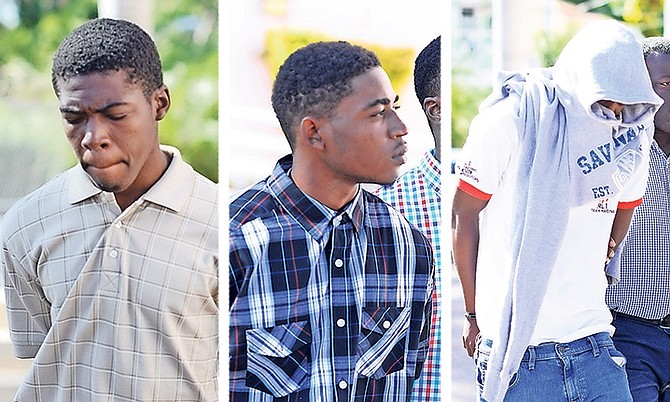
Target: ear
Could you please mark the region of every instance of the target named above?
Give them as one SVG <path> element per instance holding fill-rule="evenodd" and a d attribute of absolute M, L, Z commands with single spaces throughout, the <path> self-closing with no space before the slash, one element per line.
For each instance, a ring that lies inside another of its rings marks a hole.
<path fill-rule="evenodd" d="M 323 125 L 322 119 L 319 119 L 312 116 L 306 116 L 301 120 L 298 132 L 299 137 L 297 143 L 304 143 L 307 147 L 311 147 L 317 149 L 323 149 L 324 145 L 323 139 L 319 130 Z"/>
<path fill-rule="evenodd" d="M 435 97 L 428 97 L 424 99 L 423 104 L 423 108 L 426 115 L 429 120 L 435 123 L 439 124 L 441 121 L 441 103 L 440 96 Z"/>
<path fill-rule="evenodd" d="M 155 118 L 157 122 L 163 119 L 167 113 L 170 107 L 171 103 L 170 96 L 168 88 L 164 85 L 155 90 L 152 96 L 153 104 L 155 108 Z"/>

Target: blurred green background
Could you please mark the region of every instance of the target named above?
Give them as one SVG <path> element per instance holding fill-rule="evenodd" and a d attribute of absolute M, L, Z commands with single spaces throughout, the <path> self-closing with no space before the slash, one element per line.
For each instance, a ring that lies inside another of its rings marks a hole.
<path fill-rule="evenodd" d="M 644 37 L 663 35 L 663 0 L 562 0 L 566 3 L 582 6 L 584 10 L 626 23 L 633 27 L 637 28 Z M 463 65 L 456 57 L 452 62 L 451 72 L 452 76 L 451 98 L 452 102 L 452 119 L 451 123 L 452 141 L 452 147 L 459 148 L 463 146 L 468 133 L 468 129 L 471 121 L 477 113 L 479 105 L 490 92 L 491 88 L 489 81 L 473 83 L 467 79 L 473 74 L 471 66 Z M 575 24 L 566 24 L 559 32 L 541 32 L 535 38 L 535 49 L 541 61 L 541 65 L 527 67 L 548 67 L 553 65 L 561 51 L 570 38 L 581 28 Z"/>
<path fill-rule="evenodd" d="M 75 164 L 76 160 L 63 134 L 56 98 L 51 87 L 50 75 L 51 59 L 59 43 L 72 29 L 90 19 L 98 17 L 97 1 L 90 0 L 0 0 L 0 199 L 9 200 L 20 196 L 59 172 Z M 159 127 L 161 142 L 178 147 L 184 157 L 197 171 L 218 183 L 218 0 L 160 0 L 153 3 L 153 36 L 162 59 L 165 81 L 171 92 L 172 104 L 170 111 Z"/>

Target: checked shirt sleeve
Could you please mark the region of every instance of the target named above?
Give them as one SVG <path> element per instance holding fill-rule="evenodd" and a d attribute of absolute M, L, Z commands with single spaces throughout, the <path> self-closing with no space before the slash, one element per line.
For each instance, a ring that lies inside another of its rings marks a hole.
<path fill-rule="evenodd" d="M 248 248 L 242 236 L 237 233 L 230 233 L 229 264 L 229 303 L 231 307 L 236 299 L 244 280 L 246 272 L 251 268 L 251 259 Z"/>
<path fill-rule="evenodd" d="M 432 299 L 434 288 L 434 261 L 430 247 L 426 241 L 424 248 L 426 251 L 425 259 L 428 263 L 426 268 L 430 274 L 428 284 L 425 291 L 425 303 L 423 309 L 423 321 L 421 331 L 419 337 L 419 341 L 417 353 L 417 365 L 415 375 L 415 379 L 419 378 L 425 361 L 428 354 L 431 331 L 431 320 L 433 313 L 433 306 Z M 420 244 L 418 237 L 424 238 L 417 233 L 415 233 L 415 240 Z M 421 266 L 421 263 L 417 267 L 418 273 Z M 420 261 L 419 257 L 416 261 Z"/>
<path fill-rule="evenodd" d="M 3 235 L 1 262 L 3 270 L 7 312 L 11 337 L 15 355 L 20 358 L 30 358 L 34 357 L 45 338 L 48 331 L 51 326 L 50 309 L 51 305 L 45 297 L 33 269 L 26 268 L 22 262 L 30 261 L 29 256 L 18 257 L 13 254 L 11 244 L 15 243 L 20 236 L 15 233 L 7 233 Z M 5 216 L 5 224 L 10 220 L 11 216 Z"/>

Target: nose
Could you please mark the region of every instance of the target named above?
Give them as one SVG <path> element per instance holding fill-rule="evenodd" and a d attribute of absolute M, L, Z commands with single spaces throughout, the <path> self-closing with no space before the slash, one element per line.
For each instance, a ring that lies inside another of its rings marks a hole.
<path fill-rule="evenodd" d="M 400 137 L 405 136 L 408 132 L 407 128 L 403 121 L 401 120 L 396 111 L 392 111 L 394 117 L 390 124 L 389 131 L 391 136 L 395 138 L 396 137 Z"/>
<path fill-rule="evenodd" d="M 86 150 L 96 151 L 108 148 L 110 144 L 109 138 L 102 124 L 97 123 L 95 118 L 90 118 L 85 127 L 85 133 L 82 139 L 81 144 Z"/>
<path fill-rule="evenodd" d="M 600 101 L 600 103 L 604 106 L 611 110 L 616 116 L 620 116 L 621 113 L 624 107 L 625 106 L 621 103 L 612 101 L 605 100 Z"/>

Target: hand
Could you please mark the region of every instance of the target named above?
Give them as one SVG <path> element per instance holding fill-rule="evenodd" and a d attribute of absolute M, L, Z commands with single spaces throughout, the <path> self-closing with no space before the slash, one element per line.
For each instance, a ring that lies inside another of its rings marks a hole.
<path fill-rule="evenodd" d="M 465 321 L 462 336 L 463 346 L 466 350 L 469 357 L 473 357 L 476 346 L 480 336 L 480 331 L 478 327 L 476 319 L 465 318 Z"/>
<path fill-rule="evenodd" d="M 617 244 L 616 242 L 611 236 L 608 245 L 608 251 L 606 259 L 606 264 L 610 262 L 611 258 L 613 258 L 615 254 L 615 251 Z"/>

